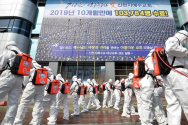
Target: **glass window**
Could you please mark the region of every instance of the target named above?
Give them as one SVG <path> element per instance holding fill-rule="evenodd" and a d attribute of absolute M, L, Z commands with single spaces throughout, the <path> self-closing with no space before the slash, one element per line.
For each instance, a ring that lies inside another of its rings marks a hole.
<path fill-rule="evenodd" d="M 28 24 L 26 21 L 22 21 L 21 23 L 21 27 L 22 29 L 26 29 L 27 28 L 27 24 Z"/>
<path fill-rule="evenodd" d="M 30 1 L 36 5 L 37 5 L 38 1 L 39 0 L 28 0 Z"/>
<path fill-rule="evenodd" d="M 129 73 L 133 73 L 133 62 L 128 62 L 126 63 L 122 66 L 119 65 L 121 64 L 116 63 L 115 70 L 115 79 L 117 80 L 121 80 L 123 78 L 127 78 L 129 74 Z"/>
<path fill-rule="evenodd" d="M 11 19 L 0 19 L 0 28 L 8 28 L 8 27 L 10 20 Z"/>
<path fill-rule="evenodd" d="M 13 26 L 14 27 L 18 27 L 19 29 L 21 22 L 21 20 L 19 19 L 15 19 Z"/>
<path fill-rule="evenodd" d="M 178 7 L 172 7 L 172 10 L 175 24 L 176 28 L 177 31 L 181 30 L 181 28 L 178 17 L 177 12 Z"/>
<path fill-rule="evenodd" d="M 17 33 L 20 34 L 21 30 L 22 29 L 14 28 L 12 30 L 13 33 Z"/>
<path fill-rule="evenodd" d="M 26 29 L 29 33 L 31 30 L 32 24 L 28 22 L 27 23 L 27 27 Z"/>
<path fill-rule="evenodd" d="M 30 35 L 30 33 L 32 26 L 32 24 L 31 23 L 26 21 L 22 19 L 0 19 L 0 32 L 11 32 L 23 35 L 27 37 L 31 36 Z"/>
<path fill-rule="evenodd" d="M 13 24 L 15 19 L 10 19 L 9 26 L 9 28 L 12 28 Z"/>
<path fill-rule="evenodd" d="M 77 77 L 82 79 L 82 82 L 86 82 L 88 78 L 89 79 L 93 79 L 94 77 L 94 67 L 92 66 L 78 66 L 78 73 Z M 62 66 L 62 68 L 61 73 L 64 79 L 72 82 L 72 78 L 75 74 L 76 76 L 77 66 Z M 96 69 L 95 72 L 95 80 L 99 83 L 103 83 L 105 79 L 105 66 L 96 66 L 95 69 Z"/>
<path fill-rule="evenodd" d="M 115 70 L 115 75 L 125 75 L 126 74 L 126 70 Z"/>
<path fill-rule="evenodd" d="M 5 28 L 0 28 L 0 33 L 7 32 L 7 29 Z"/>

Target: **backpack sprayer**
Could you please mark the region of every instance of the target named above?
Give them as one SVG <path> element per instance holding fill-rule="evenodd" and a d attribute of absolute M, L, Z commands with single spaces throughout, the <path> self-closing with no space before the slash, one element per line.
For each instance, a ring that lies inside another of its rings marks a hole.
<path fill-rule="evenodd" d="M 177 70 L 172 67 L 171 67 L 173 64 L 170 66 L 165 52 L 165 49 L 162 49 L 162 47 L 156 47 L 154 52 L 153 53 L 151 57 L 152 57 L 152 59 L 154 67 L 154 72 L 155 76 L 160 75 L 165 75 L 169 74 L 171 69 L 183 75 L 188 78 L 188 76 L 185 74 Z M 175 58 L 174 58 L 173 62 L 174 62 Z"/>

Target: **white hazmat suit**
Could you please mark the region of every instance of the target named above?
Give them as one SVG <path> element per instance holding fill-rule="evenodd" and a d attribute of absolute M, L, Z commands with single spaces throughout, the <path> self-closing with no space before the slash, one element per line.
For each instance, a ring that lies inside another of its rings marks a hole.
<path fill-rule="evenodd" d="M 99 89 L 98 92 L 94 94 L 96 103 L 99 103 L 100 105 L 100 102 L 98 98 Z M 98 88 L 99 85 L 95 80 L 94 78 L 92 81 Z M 92 103 L 91 105 L 95 106 L 97 106 Z"/>
<path fill-rule="evenodd" d="M 41 67 L 37 62 L 33 60 L 32 62 L 34 67 L 30 72 L 30 76 L 24 76 L 24 83 L 26 87 L 25 88 L 23 92 L 17 112 L 16 117 L 14 123 L 14 125 L 18 125 L 23 124 L 23 120 L 25 116 L 25 112 L 27 111 L 27 108 L 32 100 L 33 98 L 34 100 L 34 105 L 32 115 L 33 119 L 32 120 L 32 124 L 38 125 L 40 124 L 40 120 L 38 116 L 40 113 L 41 108 L 42 104 L 42 102 L 44 95 L 44 91 L 45 85 L 34 85 L 32 82 L 32 81 L 35 71 L 36 68 L 40 68 Z M 52 73 L 52 72 L 50 68 L 47 68 L 48 72 L 48 78 Z"/>
<path fill-rule="evenodd" d="M 129 117 L 131 116 L 127 114 L 129 111 L 130 109 L 131 115 L 137 115 L 139 114 L 135 112 L 135 110 L 132 97 L 133 95 L 132 84 L 133 74 L 131 73 L 129 73 L 129 75 L 127 79 L 125 79 L 125 86 L 126 88 L 124 92 L 124 101 L 123 112 L 121 116 Z"/>
<path fill-rule="evenodd" d="M 78 105 L 81 106 L 82 105 L 83 106 L 83 110 L 80 112 L 87 112 L 88 111 L 85 100 L 85 93 L 84 95 L 80 95 L 80 97 L 78 101 Z M 83 82 L 82 84 L 81 79 L 78 79 L 78 83 L 81 85 L 83 85 Z"/>
<path fill-rule="evenodd" d="M 20 94 L 22 90 L 23 76 L 18 75 L 14 74 L 13 75 L 9 69 L 5 69 L 7 70 L 3 71 L 0 77 L 0 103 L 8 93 L 8 99 L 7 110 L 4 118 L 1 124 L 2 125 L 6 125 L 13 124 L 15 118 L 18 105 L 18 101 L 20 96 Z M 10 64 L 10 68 L 13 64 L 14 60 L 16 56 L 16 53 L 10 50 L 14 50 L 18 52 L 18 53 L 22 53 L 21 52 L 16 46 L 16 42 L 12 41 L 6 43 L 6 47 L 2 54 L 0 56 L 0 70 L 4 67 L 9 63 Z"/>
<path fill-rule="evenodd" d="M 162 97 L 164 97 L 164 93 L 163 89 L 162 85 L 163 86 L 162 78 L 159 76 L 156 77 L 158 82 L 157 83 L 159 84 L 154 86 L 158 86 L 154 88 L 153 99 L 152 109 L 151 116 L 151 121 L 153 121 L 155 116 L 158 115 L 164 115 L 163 117 L 167 118 L 166 117 L 166 115 L 163 109 L 163 106 Z M 156 112 L 157 110 L 157 114 Z M 161 113 L 158 113 L 159 112 Z"/>
<path fill-rule="evenodd" d="M 120 110 L 119 105 L 120 105 L 121 97 L 121 84 L 119 80 L 116 80 L 115 85 L 114 83 L 115 88 L 114 93 L 116 100 L 114 106 L 114 107 L 116 110 Z"/>
<path fill-rule="evenodd" d="M 111 86 L 110 89 L 111 89 L 110 94 L 110 98 L 109 96 L 110 99 L 108 103 L 108 107 L 110 108 L 114 106 L 116 98 L 114 97 L 116 97 L 114 92 L 115 88 L 114 89 L 114 83 L 112 84 L 111 82 L 110 85 Z"/>
<path fill-rule="evenodd" d="M 73 102 L 74 112 L 75 113 L 71 114 L 72 116 L 77 115 L 79 115 L 80 111 L 78 103 L 78 98 L 79 100 L 80 95 L 77 94 L 79 86 L 79 83 L 77 81 L 77 76 L 74 76 L 72 77 L 73 83 L 71 86 L 71 92 L 74 92 L 72 94 L 73 98 Z"/>
<path fill-rule="evenodd" d="M 151 125 L 151 115 L 153 100 L 154 84 L 155 86 L 154 77 L 153 79 L 154 71 L 153 64 L 151 56 L 154 51 L 154 49 L 153 48 L 147 56 L 145 62 L 145 71 L 147 71 L 147 74 L 142 78 L 140 78 L 139 85 L 140 83 L 141 96 L 142 100 L 141 111 L 141 121 L 142 125 Z M 157 108 L 155 108 L 155 113 L 156 119 L 159 125 L 166 125 L 166 119 L 161 111 Z"/>
<path fill-rule="evenodd" d="M 97 108 L 96 107 L 97 110 L 102 107 L 98 104 L 100 103 L 97 103 L 93 92 L 93 86 L 95 86 L 95 84 L 90 81 L 90 79 L 87 80 L 88 86 L 88 92 L 90 92 L 90 97 L 87 107 L 87 109 L 90 109 L 91 103 L 93 102 L 95 106 L 96 104 Z"/>
<path fill-rule="evenodd" d="M 165 86 L 165 97 L 167 101 L 168 104 L 167 109 L 168 124 L 171 125 L 180 125 L 181 119 L 181 114 L 182 108 L 184 112 L 187 120 L 188 120 L 188 95 L 188 89 L 187 91 L 188 85 L 188 78 L 177 72 L 173 70 L 172 69 L 168 75 L 163 77 L 164 82 Z M 170 64 L 172 64 L 173 58 L 176 57 L 174 62 L 173 67 L 176 66 L 177 68 L 174 68 L 177 70 L 187 75 L 188 75 L 188 60 L 187 56 L 188 52 L 186 48 L 181 46 L 186 44 L 188 40 L 188 32 L 184 30 L 182 30 L 177 33 L 176 33 L 174 37 L 170 37 L 165 43 L 165 51 L 166 51 L 169 63 Z M 182 66 L 182 68 L 180 67 L 178 69 L 177 65 L 178 66 Z"/>
<path fill-rule="evenodd" d="M 108 108 L 107 105 L 107 104 L 110 99 L 111 95 L 110 96 L 110 91 L 112 91 L 114 90 L 111 90 L 110 85 L 110 84 L 112 81 L 112 79 L 109 79 L 107 83 L 106 81 L 104 94 L 103 101 L 103 108 Z"/>
<path fill-rule="evenodd" d="M 48 80 L 48 84 L 47 84 L 45 89 L 44 94 L 42 105 L 42 107 L 40 113 L 40 118 L 41 120 L 43 116 L 45 112 L 45 111 L 49 105 L 50 108 L 49 115 L 51 117 L 54 113 L 55 111 L 56 113 L 55 107 L 56 109 L 56 95 L 58 94 L 48 94 L 47 90 L 49 86 L 51 80 L 55 80 L 54 77 L 54 75 L 51 75 Z M 47 124 L 51 125 L 53 124 L 57 124 L 53 121 L 55 120 L 47 119 L 49 120 Z M 57 78 L 56 79 L 57 81 Z"/>
<path fill-rule="evenodd" d="M 68 120 L 69 120 L 69 112 L 67 104 L 67 96 L 69 95 L 65 94 L 62 94 L 61 91 L 60 91 L 56 94 L 56 107 L 52 107 L 50 110 L 51 114 L 49 118 L 47 119 L 51 122 L 48 123 L 55 124 L 57 124 L 54 122 L 56 122 L 58 113 L 59 111 L 59 109 L 62 103 L 63 106 L 63 109 L 64 115 L 63 119 Z M 61 74 L 57 74 L 59 75 L 56 75 L 56 79 L 60 81 L 59 91 L 60 90 L 61 90 L 62 84 L 64 83 L 64 79 L 62 78 Z"/>

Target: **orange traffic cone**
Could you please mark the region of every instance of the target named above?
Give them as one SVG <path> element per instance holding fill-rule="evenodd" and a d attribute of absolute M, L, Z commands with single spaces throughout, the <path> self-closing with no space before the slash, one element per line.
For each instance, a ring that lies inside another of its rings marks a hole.
<path fill-rule="evenodd" d="M 0 106 L 7 106 L 7 102 L 5 101 L 4 101 L 0 103 Z"/>

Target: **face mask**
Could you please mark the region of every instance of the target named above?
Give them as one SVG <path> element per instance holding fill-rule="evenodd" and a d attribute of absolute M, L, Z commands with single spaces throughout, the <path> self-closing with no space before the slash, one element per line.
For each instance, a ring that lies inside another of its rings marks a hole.
<path fill-rule="evenodd" d="M 182 46 L 186 46 L 185 45 L 187 41 L 185 40 L 182 41 Z"/>
<path fill-rule="evenodd" d="M 185 46 L 188 41 L 188 38 L 187 38 L 182 41 L 182 45 Z"/>

